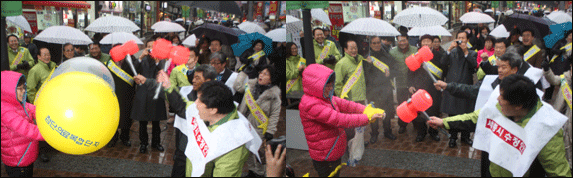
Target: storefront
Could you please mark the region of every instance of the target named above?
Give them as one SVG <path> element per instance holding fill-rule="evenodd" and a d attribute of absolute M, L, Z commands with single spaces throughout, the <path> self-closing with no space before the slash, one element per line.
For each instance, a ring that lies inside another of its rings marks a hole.
<path fill-rule="evenodd" d="M 36 34 L 40 31 L 52 26 L 67 25 L 73 27 L 82 29 L 86 27 L 85 21 L 85 17 L 87 14 L 88 9 L 92 7 L 91 4 L 84 1 L 22 1 L 22 5 L 23 15 L 29 22 L 31 27 L 34 34 Z"/>

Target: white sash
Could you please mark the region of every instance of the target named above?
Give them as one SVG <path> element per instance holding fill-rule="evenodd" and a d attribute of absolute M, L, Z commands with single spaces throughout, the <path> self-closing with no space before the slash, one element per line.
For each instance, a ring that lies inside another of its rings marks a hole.
<path fill-rule="evenodd" d="M 476 126 L 474 141 L 472 147 L 489 153 L 489 160 L 494 163 L 512 172 L 513 176 L 520 177 L 524 175 L 528 170 L 531 164 L 541 150 L 548 142 L 559 130 L 567 120 L 567 117 L 554 110 L 548 103 L 542 102 L 543 106 L 534 114 L 525 127 L 522 127 L 504 116 L 496 107 L 497 101 L 490 101 L 480 112 Z"/>
<path fill-rule="evenodd" d="M 487 101 L 492 99 L 493 96 L 493 101 L 496 101 L 498 96 L 499 96 L 499 92 L 498 91 L 496 95 L 492 96 L 492 93 L 495 90 L 491 87 L 491 83 L 497 79 L 499 75 L 486 75 L 480 87 L 479 92 L 477 96 L 474 111 L 483 108 Z M 530 79 L 535 83 L 536 83 L 540 80 L 543 75 L 543 70 L 537 68 L 531 67 L 526 71 L 527 72 L 523 75 Z M 544 92 L 540 91 L 542 90 L 537 89 L 537 94 L 541 97 L 542 97 Z M 526 65 L 528 64 L 524 64 L 522 65 Z"/>
<path fill-rule="evenodd" d="M 226 86 L 229 87 L 229 88 L 232 92 L 233 96 L 234 95 L 236 91 L 234 90 L 233 85 L 238 75 L 238 73 L 234 72 L 230 75 L 230 76 L 225 83 Z"/>
<path fill-rule="evenodd" d="M 219 126 L 212 132 L 209 131 L 203 120 L 199 117 L 195 102 L 186 108 L 186 120 L 176 116 L 174 127 L 178 128 L 184 134 L 188 137 L 188 142 L 185 150 L 185 154 L 190 160 L 193 166 L 192 173 L 192 177 L 199 177 L 204 173 L 206 164 L 211 161 L 243 145 L 260 159 L 258 152 L 262 142 L 256 131 L 245 117 L 241 113 L 237 112 L 239 119 L 230 120 Z M 192 86 L 186 86 L 181 89 L 180 94 L 186 97 L 192 90 Z"/>

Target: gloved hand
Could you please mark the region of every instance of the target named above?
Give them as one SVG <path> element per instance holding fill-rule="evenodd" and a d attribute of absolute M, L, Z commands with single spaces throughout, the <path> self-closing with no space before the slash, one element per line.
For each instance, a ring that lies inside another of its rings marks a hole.
<path fill-rule="evenodd" d="M 264 139 L 267 141 L 271 140 L 272 138 L 273 140 L 273 135 L 267 132 L 265 133 L 264 134 Z"/>
<path fill-rule="evenodd" d="M 541 64 L 541 66 L 544 71 L 548 71 L 549 69 L 549 62 L 547 60 L 543 60 Z"/>
<path fill-rule="evenodd" d="M 384 118 L 385 116 L 385 111 L 381 109 L 372 107 L 372 104 L 368 104 L 364 111 L 362 113 L 367 115 L 369 119 L 369 123 L 374 123 L 376 121 L 376 117 L 372 117 L 376 114 L 382 114 Z"/>
<path fill-rule="evenodd" d="M 29 65 L 28 61 L 23 61 L 23 62 L 17 65 L 17 69 L 27 70 L 30 69 L 30 65 Z"/>
<path fill-rule="evenodd" d="M 324 63 L 333 64 L 337 63 L 336 62 L 336 58 L 332 55 L 330 55 L 324 59 Z"/>

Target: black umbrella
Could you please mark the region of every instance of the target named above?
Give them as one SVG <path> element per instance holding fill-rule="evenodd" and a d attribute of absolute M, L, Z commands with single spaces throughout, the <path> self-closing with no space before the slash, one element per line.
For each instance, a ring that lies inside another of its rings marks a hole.
<path fill-rule="evenodd" d="M 515 13 L 507 17 L 502 24 L 505 26 L 508 31 L 510 31 L 517 27 L 517 28 L 521 30 L 528 29 L 533 29 L 536 38 L 539 39 L 544 37 L 549 34 L 550 34 L 550 25 L 556 24 L 555 23 L 546 18 L 542 18 L 524 14 Z"/>
<path fill-rule="evenodd" d="M 238 42 L 238 36 L 242 34 L 246 34 L 247 33 L 239 29 L 236 29 L 225 27 L 221 25 L 206 23 L 192 30 L 192 33 L 196 35 L 198 39 L 204 36 L 213 39 L 215 38 L 221 40 L 221 42 L 227 45 L 229 45 L 234 44 Z"/>
<path fill-rule="evenodd" d="M 228 13 L 237 15 L 242 16 L 243 14 L 238 5 L 235 1 L 171 1 L 173 2 L 177 5 L 185 5 L 191 7 L 203 8 L 204 9 L 211 10 L 219 12 Z"/>

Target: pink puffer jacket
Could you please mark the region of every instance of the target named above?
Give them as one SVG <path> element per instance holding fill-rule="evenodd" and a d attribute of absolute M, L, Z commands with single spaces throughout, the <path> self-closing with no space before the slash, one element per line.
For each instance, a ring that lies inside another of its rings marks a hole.
<path fill-rule="evenodd" d="M 324 65 L 316 64 L 310 64 L 304 71 L 302 77 L 302 82 L 304 94 L 301 99 L 299 106 L 301 120 L 307 141 L 311 158 L 317 161 L 334 161 L 339 159 L 346 151 L 347 140 L 344 128 L 352 128 L 368 124 L 368 117 L 362 113 L 366 106 L 336 97 L 332 97 L 332 102 L 327 98 L 323 97 L 324 88 L 329 78 L 335 76 L 333 71 Z"/>
<path fill-rule="evenodd" d="M 44 141 L 44 139 L 41 135 L 38 128 L 34 123 L 33 119 L 35 119 L 35 106 L 29 103 L 23 102 L 18 102 L 16 92 L 17 84 L 20 77 L 24 77 L 22 74 L 11 71 L 2 71 L 1 75 L 1 154 L 2 162 L 8 166 L 17 167 L 24 167 L 33 163 L 38 158 L 38 141 Z"/>

